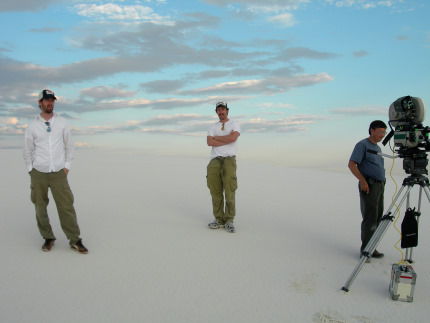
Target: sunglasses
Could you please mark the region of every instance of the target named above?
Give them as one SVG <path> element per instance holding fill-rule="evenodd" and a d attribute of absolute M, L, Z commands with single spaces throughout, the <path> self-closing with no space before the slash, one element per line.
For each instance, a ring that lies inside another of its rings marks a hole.
<path fill-rule="evenodd" d="M 225 123 L 222 123 L 222 127 L 221 130 L 224 130 L 224 127 Z"/>
<path fill-rule="evenodd" d="M 50 122 L 45 122 L 45 124 L 47 127 L 47 132 L 50 132 L 51 131 Z"/>

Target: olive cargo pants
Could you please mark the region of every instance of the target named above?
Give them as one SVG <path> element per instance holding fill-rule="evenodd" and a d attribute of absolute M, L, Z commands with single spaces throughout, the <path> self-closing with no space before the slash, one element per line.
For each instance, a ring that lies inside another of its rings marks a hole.
<path fill-rule="evenodd" d="M 236 211 L 235 204 L 235 192 L 238 187 L 236 173 L 237 166 L 236 163 L 236 159 L 233 155 L 232 157 L 218 157 L 211 160 L 207 167 L 207 185 L 210 191 L 212 197 L 213 215 L 220 223 L 232 222 L 233 223 Z M 224 196 L 225 198 L 225 208 L 224 205 Z"/>
<path fill-rule="evenodd" d="M 34 169 L 30 172 L 31 180 L 31 202 L 35 205 L 37 225 L 41 235 L 45 239 L 55 239 L 55 237 L 51 227 L 48 215 L 47 208 L 49 202 L 48 193 L 48 188 L 50 188 L 56 205 L 62 229 L 70 243 L 72 245 L 80 240 L 80 230 L 77 221 L 76 213 L 73 205 L 74 201 L 74 198 L 68 183 L 67 176 L 63 169 L 58 172 L 43 173 Z"/>

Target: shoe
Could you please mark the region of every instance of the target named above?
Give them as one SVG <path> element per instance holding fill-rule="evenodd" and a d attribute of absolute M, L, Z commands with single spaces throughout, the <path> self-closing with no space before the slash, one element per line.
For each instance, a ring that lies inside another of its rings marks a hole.
<path fill-rule="evenodd" d="M 215 219 L 213 222 L 208 224 L 209 228 L 213 229 L 217 229 L 225 227 L 224 226 L 224 224 L 223 224 L 217 220 Z"/>
<path fill-rule="evenodd" d="M 376 250 L 375 250 L 372 255 L 373 258 L 380 258 L 384 257 L 384 254 L 379 252 Z"/>
<path fill-rule="evenodd" d="M 55 239 L 45 239 L 45 242 L 42 247 L 42 251 L 47 252 L 49 252 L 54 244 Z"/>
<path fill-rule="evenodd" d="M 82 240 L 80 240 L 73 245 L 71 245 L 71 248 L 76 251 L 77 251 L 82 254 L 86 254 L 88 253 L 88 249 L 82 244 Z"/>
<path fill-rule="evenodd" d="M 362 257 L 366 257 L 366 261 L 364 262 L 369 263 L 371 262 L 370 257 L 368 257 L 363 254 L 363 250 L 360 249 L 360 259 Z"/>
<path fill-rule="evenodd" d="M 235 229 L 233 225 L 233 223 L 228 221 L 224 226 L 227 232 L 234 233 L 235 233 Z"/>

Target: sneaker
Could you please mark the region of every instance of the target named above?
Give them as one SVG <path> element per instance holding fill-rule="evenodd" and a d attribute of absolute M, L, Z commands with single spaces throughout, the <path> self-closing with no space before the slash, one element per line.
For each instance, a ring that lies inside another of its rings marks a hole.
<path fill-rule="evenodd" d="M 42 247 L 42 251 L 47 252 L 49 252 L 54 244 L 55 239 L 45 239 L 45 242 Z"/>
<path fill-rule="evenodd" d="M 82 254 L 86 254 L 88 253 L 88 249 L 82 244 L 82 240 L 80 240 L 73 245 L 71 245 L 71 248 L 76 251 L 77 251 Z"/>
<path fill-rule="evenodd" d="M 228 221 L 224 226 L 227 232 L 234 233 L 235 233 L 235 229 L 233 225 L 233 223 Z"/>
<path fill-rule="evenodd" d="M 384 257 L 384 254 L 379 252 L 376 250 L 375 250 L 372 255 L 373 258 L 380 258 Z"/>
<path fill-rule="evenodd" d="M 215 219 L 213 222 L 208 224 L 209 228 L 213 229 L 217 229 L 225 227 L 224 226 L 224 224 L 223 224 L 217 220 Z"/>

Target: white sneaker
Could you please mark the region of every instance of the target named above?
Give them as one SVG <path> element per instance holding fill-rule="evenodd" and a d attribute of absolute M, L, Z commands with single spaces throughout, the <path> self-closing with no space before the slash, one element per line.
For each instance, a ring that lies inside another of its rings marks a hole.
<path fill-rule="evenodd" d="M 223 224 L 217 220 L 215 219 L 213 222 L 208 224 L 209 228 L 213 229 L 217 229 L 225 227 L 224 226 L 224 224 Z"/>
<path fill-rule="evenodd" d="M 235 233 L 235 229 L 233 225 L 233 223 L 228 221 L 229 222 L 226 222 L 224 226 L 227 232 L 234 233 Z"/>

